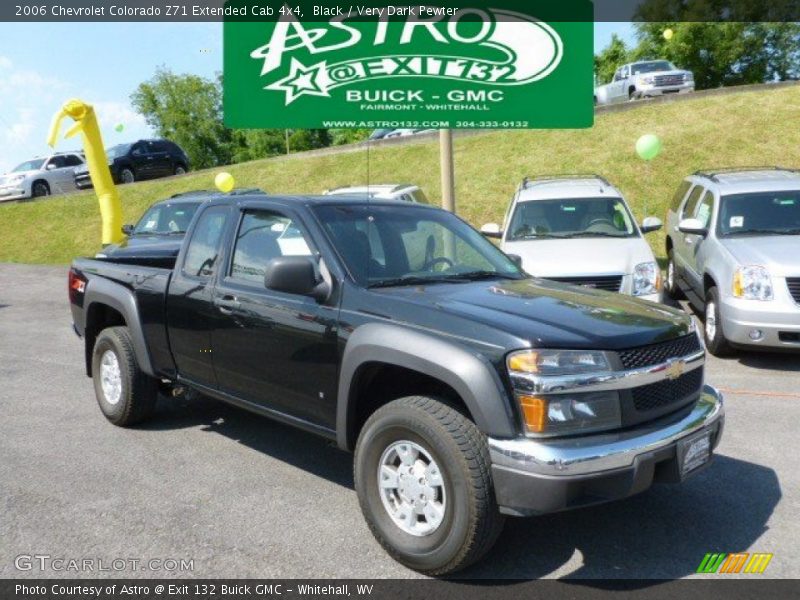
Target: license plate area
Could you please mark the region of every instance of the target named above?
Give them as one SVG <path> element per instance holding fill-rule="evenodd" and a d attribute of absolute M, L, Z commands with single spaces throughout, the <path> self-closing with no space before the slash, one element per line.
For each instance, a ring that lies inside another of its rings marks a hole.
<path fill-rule="evenodd" d="M 711 431 L 705 430 L 698 434 L 693 435 L 677 442 L 677 453 L 679 473 L 681 479 L 686 478 L 710 462 L 712 452 Z"/>

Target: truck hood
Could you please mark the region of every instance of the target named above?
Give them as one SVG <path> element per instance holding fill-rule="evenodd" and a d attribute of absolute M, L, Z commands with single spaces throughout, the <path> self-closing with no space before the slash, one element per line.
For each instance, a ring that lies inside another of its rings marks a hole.
<path fill-rule="evenodd" d="M 655 261 L 652 252 L 646 241 L 642 237 L 618 238 L 578 238 L 558 240 L 552 239 L 529 240 L 505 243 L 503 249 L 506 253 L 521 256 L 524 270 L 538 277 L 562 277 L 592 275 L 620 275 L 631 274 L 637 264 Z"/>
<path fill-rule="evenodd" d="M 743 236 L 732 238 L 724 238 L 720 240 L 723 246 L 736 260 L 741 266 L 752 265 L 760 265 L 766 267 L 771 275 L 782 277 L 800 275 L 800 264 L 798 264 L 797 256 L 800 251 L 800 235 L 768 235 L 766 236 Z"/>
<path fill-rule="evenodd" d="M 409 313 L 418 318 L 425 309 L 436 310 L 429 318 L 436 328 L 446 333 L 446 315 L 460 317 L 473 324 L 478 323 L 497 331 L 501 331 L 525 341 L 535 347 L 618 350 L 670 339 L 689 333 L 692 327 L 691 319 L 684 313 L 669 307 L 639 300 L 623 295 L 531 278 L 520 280 L 501 280 L 381 289 L 374 292 L 414 304 Z"/>

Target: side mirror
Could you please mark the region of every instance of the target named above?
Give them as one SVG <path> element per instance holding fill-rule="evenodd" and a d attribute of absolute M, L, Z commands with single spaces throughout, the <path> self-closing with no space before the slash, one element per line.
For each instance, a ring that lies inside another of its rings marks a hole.
<path fill-rule="evenodd" d="M 58 167 L 57 166 L 55 163 L 48 163 L 45 168 L 46 171 L 54 170 Z"/>
<path fill-rule="evenodd" d="M 646 217 L 642 222 L 640 229 L 644 234 L 656 231 L 662 228 L 663 224 L 660 218 L 654 217 Z"/>
<path fill-rule="evenodd" d="M 131 224 L 124 224 L 121 229 L 123 234 L 128 235 L 128 236 L 134 233 L 134 226 Z"/>
<path fill-rule="evenodd" d="M 501 239 L 503 233 L 499 225 L 495 223 L 489 223 L 483 225 L 480 230 L 483 235 L 490 238 Z"/>
<path fill-rule="evenodd" d="M 704 236 L 708 233 L 708 229 L 698 219 L 692 218 L 681 220 L 677 228 L 683 233 Z"/>
<path fill-rule="evenodd" d="M 318 281 L 314 264 L 310 258 L 299 256 L 287 256 L 271 259 L 267 265 L 264 280 L 266 288 L 272 290 L 286 293 L 314 297 L 317 301 L 323 301 L 327 298 L 329 291 L 328 283 Z"/>
<path fill-rule="evenodd" d="M 507 256 L 515 265 L 521 269 L 522 269 L 522 257 L 518 255 L 514 254 L 507 254 Z"/>

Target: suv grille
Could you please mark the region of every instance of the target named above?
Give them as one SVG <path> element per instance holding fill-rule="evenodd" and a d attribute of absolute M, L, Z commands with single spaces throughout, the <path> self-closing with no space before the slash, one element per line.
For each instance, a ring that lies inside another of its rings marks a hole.
<path fill-rule="evenodd" d="M 579 277 L 566 277 L 548 278 L 554 281 L 609 291 L 615 292 L 619 292 L 622 281 L 622 275 L 617 276 Z"/>
<path fill-rule="evenodd" d="M 800 304 L 800 277 L 795 277 L 793 278 L 786 278 L 787 285 L 790 293 L 795 301 Z"/>
<path fill-rule="evenodd" d="M 697 368 L 673 380 L 665 380 L 632 389 L 633 404 L 638 412 L 645 412 L 655 410 L 672 404 L 679 405 L 690 396 L 700 391 L 703 381 L 703 368 Z"/>
<path fill-rule="evenodd" d="M 648 345 L 621 351 L 618 354 L 623 366 L 627 369 L 640 368 L 663 363 L 673 358 L 684 357 L 695 353 L 702 349 L 698 336 L 692 332 L 691 334 L 665 342 Z"/>
<path fill-rule="evenodd" d="M 669 86 L 680 85 L 684 83 L 684 74 L 673 74 L 671 75 L 658 75 L 654 77 L 654 84 L 657 86 Z"/>

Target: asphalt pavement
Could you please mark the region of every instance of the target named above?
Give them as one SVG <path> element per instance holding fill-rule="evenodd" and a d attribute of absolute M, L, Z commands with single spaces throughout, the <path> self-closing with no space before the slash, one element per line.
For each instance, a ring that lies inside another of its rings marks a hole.
<path fill-rule="evenodd" d="M 375 578 L 419 576 L 391 560 L 373 539 L 361 515 L 353 485 L 351 456 L 317 437 L 211 400 L 161 399 L 155 420 L 137 429 L 117 429 L 102 417 L 83 366 L 83 346 L 71 329 L 65 267 L 0 265 L 0 577 L 226 577 Z M 460 575 L 472 578 L 679 578 L 692 576 L 706 552 L 767 552 L 775 554 L 763 577 L 797 577 L 800 548 L 800 481 L 797 460 L 800 408 L 800 355 L 746 354 L 729 360 L 709 359 L 706 382 L 722 388 L 727 402 L 726 430 L 713 465 L 681 486 L 662 485 L 622 502 L 532 519 L 511 519 L 496 546 L 483 562 Z M 135 560 L 120 571 L 89 572 L 41 571 L 33 554 L 68 559 L 91 559 L 108 567 L 115 560 Z M 192 561 L 190 569 L 165 571 L 151 561 Z"/>

